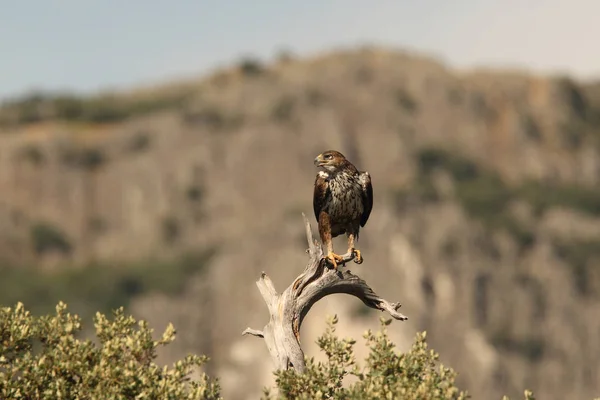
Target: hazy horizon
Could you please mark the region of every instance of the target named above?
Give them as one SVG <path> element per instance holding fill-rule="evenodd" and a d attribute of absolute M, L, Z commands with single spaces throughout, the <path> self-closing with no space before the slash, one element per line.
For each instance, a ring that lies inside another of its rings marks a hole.
<path fill-rule="evenodd" d="M 376 6 L 355 0 L 333 0 L 323 4 L 302 4 L 290 1 L 278 2 L 268 1 L 250 6 L 241 2 L 229 2 L 181 0 L 176 7 L 160 1 L 118 3 L 114 0 L 100 1 L 57 0 L 44 2 L 38 0 L 2 4 L 5 11 L 0 18 L 0 35 L 11 40 L 0 41 L 0 52 L 6 55 L 0 68 L 0 100 L 34 90 L 87 92 L 115 88 L 137 87 L 203 75 L 219 66 L 228 65 L 247 55 L 269 62 L 283 48 L 303 57 L 342 47 L 347 48 L 368 44 L 423 53 L 439 59 L 451 67 L 461 69 L 484 67 L 508 69 L 524 69 L 541 74 L 567 74 L 579 79 L 600 79 L 600 58 L 596 57 L 595 44 L 591 38 L 600 36 L 600 25 L 595 24 L 595 16 L 600 14 L 600 3 L 592 0 L 579 0 L 566 3 L 556 0 L 533 0 L 527 4 L 513 0 L 499 3 L 488 0 L 459 0 L 451 4 L 438 0 L 416 3 L 382 2 Z"/>

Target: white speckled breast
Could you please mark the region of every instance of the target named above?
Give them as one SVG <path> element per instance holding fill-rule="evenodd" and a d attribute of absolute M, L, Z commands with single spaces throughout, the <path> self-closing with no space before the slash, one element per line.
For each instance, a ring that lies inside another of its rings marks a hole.
<path fill-rule="evenodd" d="M 362 192 L 362 186 L 357 175 L 352 175 L 345 172 L 341 172 L 329 177 L 328 181 L 331 194 L 326 201 L 325 210 L 333 220 L 334 223 L 347 223 L 360 218 L 363 211 Z"/>

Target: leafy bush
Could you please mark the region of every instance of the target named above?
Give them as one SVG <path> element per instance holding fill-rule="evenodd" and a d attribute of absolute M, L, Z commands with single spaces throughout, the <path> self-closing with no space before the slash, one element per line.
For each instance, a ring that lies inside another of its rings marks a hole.
<path fill-rule="evenodd" d="M 217 132 L 230 131 L 239 128 L 243 122 L 245 117 L 242 113 L 232 112 L 228 112 L 216 105 L 205 104 L 200 106 L 186 108 L 181 114 L 183 122 L 189 126 L 199 127 L 202 126 L 213 132 Z"/>
<path fill-rule="evenodd" d="M 133 153 L 141 152 L 146 150 L 151 146 L 151 141 L 150 132 L 140 131 L 134 136 L 130 139 L 127 145 L 127 150 Z"/>
<path fill-rule="evenodd" d="M 305 97 L 308 104 L 314 107 L 318 107 L 326 103 L 327 99 L 327 95 L 320 89 L 313 87 L 306 89 Z"/>
<path fill-rule="evenodd" d="M 585 118 L 588 110 L 587 100 L 584 92 L 578 84 L 571 79 L 566 77 L 564 78 L 558 79 L 557 84 L 560 97 L 571 112 L 578 118 Z"/>
<path fill-rule="evenodd" d="M 80 318 L 67 312 L 67 304 L 60 302 L 56 307 L 56 314 L 34 318 L 20 302 L 13 308 L 1 308 L 0 313 L 0 395 L 2 399 L 173 399 L 220 399 L 218 381 L 213 381 L 203 373 L 198 380 L 189 380 L 195 367 L 201 367 L 208 359 L 203 356 L 190 355 L 175 363 L 172 368 L 160 367 L 154 363 L 157 348 L 171 343 L 175 338 L 175 329 L 170 324 L 159 341 L 152 340 L 152 331 L 144 320 L 138 322 L 132 317 L 124 314 L 123 308 L 116 309 L 113 320 L 98 312 L 94 319 L 97 344 L 88 339 L 84 341 L 76 337 L 82 327 Z"/>
<path fill-rule="evenodd" d="M 61 154 L 61 159 L 64 164 L 76 168 L 81 168 L 90 171 L 94 171 L 103 165 L 107 159 L 106 155 L 102 149 L 90 147 L 80 148 L 69 147 L 64 149 Z"/>
<path fill-rule="evenodd" d="M 0 304 L 5 305 L 14 304 L 18 301 L 24 302 L 33 313 L 40 314 L 49 312 L 53 304 L 59 301 L 65 301 L 79 314 L 85 318 L 97 311 L 106 312 L 121 306 L 127 306 L 133 297 L 154 291 L 171 294 L 181 291 L 192 275 L 205 271 L 214 251 L 209 250 L 178 257 L 170 260 L 154 261 L 150 260 L 112 265 L 97 263 L 77 268 L 60 268 L 55 271 L 41 271 L 32 267 L 22 266 L 18 267 L 0 266 Z"/>
<path fill-rule="evenodd" d="M 417 102 L 411 94 L 407 91 L 403 89 L 396 90 L 396 100 L 399 106 L 400 106 L 406 111 L 410 113 L 415 112 L 418 108 Z"/>
<path fill-rule="evenodd" d="M 171 367 L 161 367 L 154 363 L 157 349 L 170 343 L 175 339 L 175 329 L 170 323 L 160 340 L 153 340 L 153 331 L 144 320 L 138 321 L 125 314 L 122 306 L 114 311 L 112 321 L 99 311 L 94 317 L 95 339 L 80 340 L 82 325 L 80 317 L 67 312 L 67 305 L 60 301 L 55 308 L 55 314 L 35 317 L 20 302 L 14 307 L 0 308 L 0 399 L 131 399 L 135 398 L 156 399 L 220 399 L 220 384 L 203 373 L 194 381 L 190 375 L 209 360 L 204 356 L 189 355 Z M 265 389 L 263 399 L 390 399 L 394 398 L 427 400 L 468 399 L 468 394 L 455 386 L 456 372 L 438 363 L 439 355 L 427 346 L 425 332 L 417 334 L 415 342 L 407 353 L 397 353 L 384 328 L 392 321 L 381 319 L 382 329 L 374 333 L 369 330 L 365 335 L 370 351 L 363 368 L 356 363 L 353 351 L 355 341 L 351 339 L 340 339 L 334 335 L 337 316 L 329 320 L 325 334 L 318 339 L 317 343 L 327 356 L 326 362 L 315 362 L 313 358 L 307 359 L 307 368 L 304 374 L 298 374 L 293 369 L 275 372 L 278 392 L 275 396 L 270 389 Z M 531 392 L 525 391 L 525 400 L 534 400 Z M 354 377 L 354 383 L 344 382 L 345 377 Z"/>
<path fill-rule="evenodd" d="M 241 60 L 239 64 L 239 68 L 242 73 L 246 76 L 257 76 L 262 74 L 265 72 L 265 68 L 260 61 L 254 58 L 247 57 Z"/>
<path fill-rule="evenodd" d="M 595 216 L 600 215 L 600 189 L 577 185 L 555 184 L 533 181 L 526 182 L 516 187 L 508 187 L 496 172 L 482 167 L 458 154 L 435 148 L 427 148 L 420 151 L 417 156 L 419 173 L 411 189 L 412 194 L 416 195 L 420 201 L 437 201 L 439 196 L 432 182 L 432 172 L 436 170 L 446 170 L 454 180 L 456 198 L 471 217 L 480 221 L 489 229 L 504 230 L 509 233 L 522 248 L 528 248 L 535 240 L 534 234 L 513 217 L 507 208 L 513 200 L 521 200 L 527 202 L 538 216 L 554 207 L 564 207 Z M 408 195 L 406 191 L 397 194 L 398 203 L 402 204 Z"/>
<path fill-rule="evenodd" d="M 40 166 L 44 164 L 46 160 L 46 157 L 43 151 L 38 147 L 32 144 L 24 146 L 20 151 L 20 156 L 25 160 L 26 160 L 35 166 Z"/>
<path fill-rule="evenodd" d="M 31 239 L 35 252 L 40 255 L 51 250 L 56 250 L 66 254 L 71 252 L 72 246 L 66 235 L 58 228 L 46 222 L 40 222 L 33 225 L 30 230 Z"/>
<path fill-rule="evenodd" d="M 574 287 L 580 295 L 584 296 L 600 294 L 600 271 L 598 267 L 600 260 L 600 240 L 590 240 L 586 241 L 576 240 L 555 240 L 555 250 L 560 257 L 565 260 L 571 270 Z"/>
<path fill-rule="evenodd" d="M 493 230 L 503 230 L 510 234 L 521 250 L 531 247 L 535 242 L 535 235 L 531 230 L 512 215 L 508 207 L 513 200 L 526 201 L 532 208 L 535 215 L 539 216 L 553 207 L 562 207 L 595 216 L 600 216 L 600 192 L 598 188 L 575 185 L 558 184 L 536 181 L 525 182 L 516 187 L 508 187 L 496 172 L 481 167 L 457 154 L 438 149 L 427 148 L 422 150 L 418 155 L 419 174 L 412 186 L 410 193 L 400 191 L 396 196 L 399 208 L 403 206 L 407 197 L 414 195 L 421 201 L 437 201 L 439 196 L 432 181 L 432 172 L 440 169 L 448 172 L 454 180 L 456 198 L 469 216 L 481 222 L 487 228 Z M 575 289 L 583 296 L 596 295 L 600 288 L 600 274 L 592 266 L 600 254 L 600 244 L 596 241 L 584 242 L 573 241 L 554 243 L 558 255 L 564 259 L 571 269 Z"/>
<path fill-rule="evenodd" d="M 591 188 L 575 185 L 560 185 L 533 181 L 525 184 L 520 187 L 517 192 L 519 196 L 527 200 L 534 208 L 539 215 L 551 207 L 561 207 L 570 208 L 592 215 L 600 216 L 600 190 L 596 188 Z"/>
<path fill-rule="evenodd" d="M 434 149 L 428 148 L 421 151 L 418 156 L 419 175 L 413 186 L 412 190 L 421 201 L 434 201 L 440 199 L 432 182 L 432 172 L 439 169 L 449 172 L 454 181 L 456 198 L 469 216 L 482 222 L 485 227 L 492 230 L 503 230 L 510 234 L 522 250 L 529 247 L 536 241 L 533 233 L 524 226 L 511 215 L 508 207 L 511 201 L 521 197 L 519 192 L 505 185 L 499 175 L 492 171 L 482 168 L 472 161 L 440 149 Z"/>
<path fill-rule="evenodd" d="M 468 394 L 455 386 L 456 374 L 453 370 L 438 364 L 439 356 L 435 351 L 428 349 L 425 332 L 417 334 L 415 342 L 407 353 L 398 353 L 394 350 L 395 346 L 389 339 L 385 326 L 390 324 L 391 320 L 381 319 L 382 329 L 377 332 L 367 331 L 364 336 L 370 349 L 365 365 L 361 367 L 355 360 L 353 347 L 356 342 L 351 339 L 341 339 L 335 336 L 336 316 L 329 320 L 325 334 L 318 339 L 317 343 L 327 357 L 326 362 L 315 362 L 313 358 L 307 359 L 306 371 L 303 375 L 296 373 L 293 369 L 275 372 L 278 396 L 273 395 L 270 390 L 265 389 L 263 399 L 270 400 L 275 398 L 286 399 L 358 399 L 362 400 L 377 399 L 434 400 L 465 399 L 469 398 Z M 344 384 L 345 377 L 355 377 L 355 383 Z M 532 393 L 525 391 L 525 399 L 534 400 Z"/>
<path fill-rule="evenodd" d="M 181 232 L 180 222 L 178 220 L 175 216 L 166 216 L 162 221 L 162 237 L 165 244 L 171 245 L 175 243 L 179 239 Z"/>
<path fill-rule="evenodd" d="M 121 121 L 134 116 L 142 115 L 157 111 L 182 107 L 190 94 L 190 89 L 172 91 L 172 93 L 160 93 L 156 95 L 151 95 L 132 97 L 116 94 L 100 94 L 95 96 L 85 97 L 72 94 L 56 93 L 33 93 L 4 103 L 0 109 L 0 126 L 25 124 L 56 119 L 67 121 L 71 121 L 95 123 L 109 123 Z"/>

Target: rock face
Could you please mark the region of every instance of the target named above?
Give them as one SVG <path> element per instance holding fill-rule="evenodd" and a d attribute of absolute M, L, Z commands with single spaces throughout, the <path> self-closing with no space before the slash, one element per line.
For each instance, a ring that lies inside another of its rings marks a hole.
<path fill-rule="evenodd" d="M 159 102 L 166 89 L 116 96 L 112 108 L 153 98 L 143 109 L 93 118 L 81 110 L 44 100 L 36 103 L 36 117 L 19 124 L 19 107 L 7 105 L 0 114 L 4 126 L 0 141 L 0 256 L 9 263 L 34 262 L 47 268 L 67 262 L 81 264 L 97 260 L 121 260 L 178 253 L 188 249 L 219 246 L 207 273 L 193 278 L 179 296 L 148 295 L 136 298 L 131 311 L 161 329 L 171 320 L 179 330 L 177 354 L 162 354 L 165 362 L 190 351 L 203 352 L 212 357 L 211 372 L 220 376 L 227 399 L 255 399 L 263 385 L 272 384 L 271 365 L 264 343 L 239 335 L 246 326 L 263 326 L 268 315 L 254 284 L 261 270 L 267 271 L 280 291 L 305 267 L 301 211 L 312 217 L 313 158 L 323 150 L 335 148 L 373 176 L 375 207 L 358 243 L 366 262 L 349 267 L 384 297 L 401 302 L 409 322 L 391 324 L 391 332 L 400 349 L 407 349 L 417 330 L 427 330 L 431 346 L 441 354 L 442 362 L 458 370 L 460 384 L 476 398 L 500 398 L 502 394 L 518 396 L 528 387 L 541 399 L 590 398 L 600 392 L 600 147 L 600 88 L 560 78 L 544 78 L 518 73 L 453 71 L 434 61 L 420 56 L 374 49 L 337 52 L 317 59 L 282 62 L 266 67 L 248 62 L 200 81 L 171 88 L 169 101 Z M 365 329 L 378 327 L 378 314 L 366 311 L 355 299 L 336 296 L 321 301 L 309 315 L 301 332 L 306 353 L 318 356 L 314 340 L 322 331 L 325 313 L 340 315 L 339 334 L 359 338 Z M 344 249 L 343 237 L 333 245 Z"/>

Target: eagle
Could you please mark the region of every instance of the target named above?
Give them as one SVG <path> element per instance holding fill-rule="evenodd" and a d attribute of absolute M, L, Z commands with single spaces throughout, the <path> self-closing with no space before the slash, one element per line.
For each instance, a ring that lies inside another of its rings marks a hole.
<path fill-rule="evenodd" d="M 358 241 L 360 228 L 365 226 L 371 213 L 373 202 L 373 192 L 370 174 L 366 171 L 361 172 L 340 152 L 333 150 L 328 150 L 318 155 L 314 160 L 314 164 L 319 168 L 314 185 L 313 206 L 315 217 L 318 223 L 320 237 L 327 250 L 326 257 L 337 271 L 338 263 L 343 262 L 343 257 L 334 253 L 332 239 L 345 233 L 348 239 L 348 252 L 354 256 L 354 261 L 358 264 L 363 262 L 361 252 L 355 248 L 355 242 Z"/>

